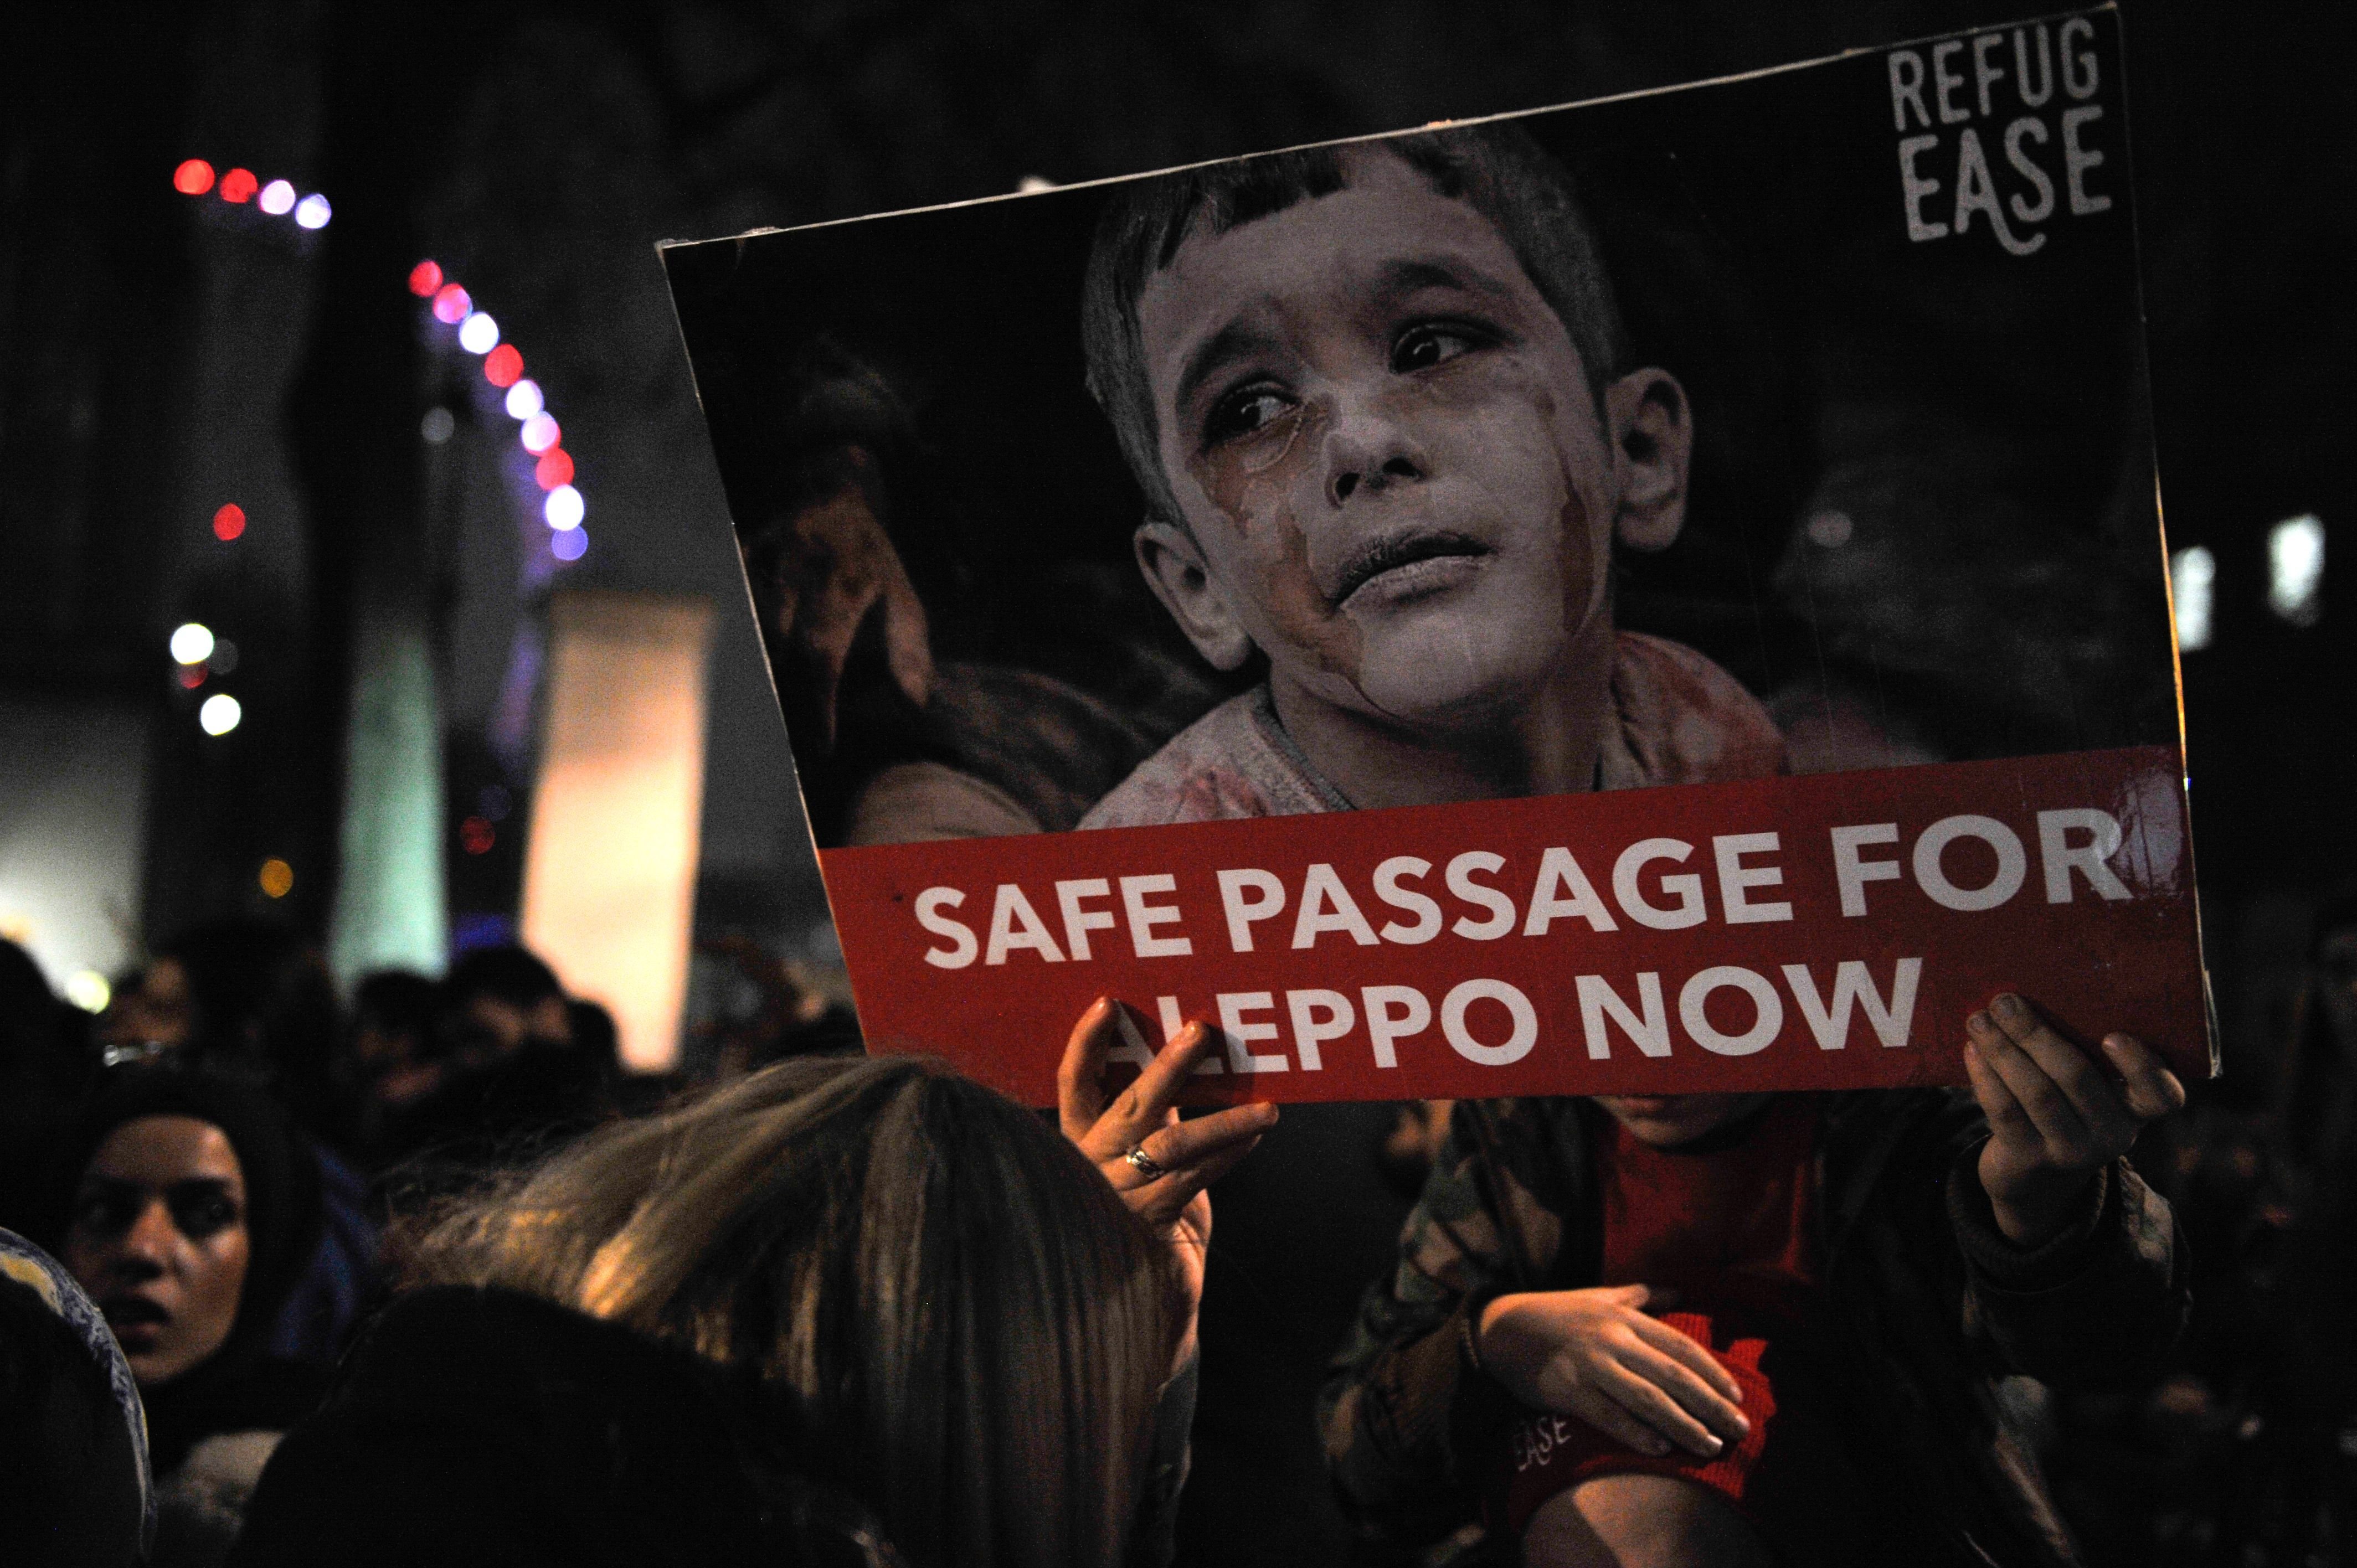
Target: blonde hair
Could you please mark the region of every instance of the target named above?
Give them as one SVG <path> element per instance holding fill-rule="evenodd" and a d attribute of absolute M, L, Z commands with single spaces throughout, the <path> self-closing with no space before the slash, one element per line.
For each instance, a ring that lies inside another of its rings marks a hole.
<path fill-rule="evenodd" d="M 918 1564 L 1082 1566 L 1120 1563 L 1173 1337 L 1171 1264 L 1165 1250 L 1072 1146 L 1036 1115 L 937 1063 L 904 1057 L 782 1063 L 657 1115 L 601 1129 L 531 1171 L 447 1209 L 413 1241 L 409 1283 L 505 1286 L 568 1305 L 760 1376 L 780 1399 L 803 1465 L 874 1509 L 899 1551 Z"/>

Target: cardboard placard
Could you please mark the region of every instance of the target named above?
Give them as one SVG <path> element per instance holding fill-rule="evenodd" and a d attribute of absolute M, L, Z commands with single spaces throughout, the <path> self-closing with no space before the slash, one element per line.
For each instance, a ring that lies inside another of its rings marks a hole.
<path fill-rule="evenodd" d="M 2147 411 L 2116 15 L 2105 8 L 1647 94 L 915 212 L 663 248 L 870 1048 L 930 1050 L 1043 1104 L 1070 1022 L 1099 993 L 1136 1009 L 1130 1060 L 1181 1017 L 1215 1021 L 1227 1050 L 1192 1086 L 1200 1101 L 1791 1089 L 1960 1081 L 1963 1016 L 2000 987 L 2021 988 L 2076 1033 L 2136 1032 L 2190 1076 L 2215 1070 L 2200 955 L 2162 536 Z"/>

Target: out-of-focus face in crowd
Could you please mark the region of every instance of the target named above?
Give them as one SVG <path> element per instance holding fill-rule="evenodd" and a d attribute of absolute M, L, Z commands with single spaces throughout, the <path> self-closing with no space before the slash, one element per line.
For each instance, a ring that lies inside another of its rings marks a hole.
<path fill-rule="evenodd" d="M 113 1130 L 95 1151 L 77 1187 L 62 1261 L 99 1305 L 142 1386 L 164 1384 L 198 1366 L 222 1348 L 237 1317 L 251 1251 L 244 1173 L 228 1137 L 220 1127 L 188 1115 L 140 1116 Z"/>
<path fill-rule="evenodd" d="M 453 1059 L 462 1069 L 487 1067 L 517 1056 L 528 1048 L 566 1049 L 573 1044 L 571 1021 L 562 994 L 544 997 L 528 1006 L 502 997 L 479 993 L 467 998 L 462 1007 L 449 1019 Z"/>
<path fill-rule="evenodd" d="M 140 975 L 136 984 L 121 989 L 97 1027 L 98 1043 L 111 1050 L 136 1053 L 141 1047 L 155 1046 L 167 1052 L 183 1048 L 194 1038 L 195 1004 L 187 969 L 178 960 L 166 956 L 151 962 Z"/>

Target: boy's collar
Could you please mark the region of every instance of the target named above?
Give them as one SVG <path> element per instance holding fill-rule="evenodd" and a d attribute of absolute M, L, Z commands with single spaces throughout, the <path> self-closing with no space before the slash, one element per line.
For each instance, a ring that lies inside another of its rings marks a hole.
<path fill-rule="evenodd" d="M 1275 707 L 1271 684 L 1265 678 L 1253 691 L 1253 711 L 1267 739 L 1298 772 L 1328 811 L 1352 811 L 1357 809 L 1340 789 L 1320 770 L 1292 737 Z"/>

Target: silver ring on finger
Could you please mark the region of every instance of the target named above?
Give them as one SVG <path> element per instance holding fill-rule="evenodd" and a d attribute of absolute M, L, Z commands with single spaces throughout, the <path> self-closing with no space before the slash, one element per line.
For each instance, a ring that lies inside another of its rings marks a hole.
<path fill-rule="evenodd" d="M 1157 1179 L 1168 1174 L 1168 1169 L 1146 1152 L 1142 1144 L 1133 1146 L 1124 1156 L 1125 1161 L 1149 1181 Z"/>

